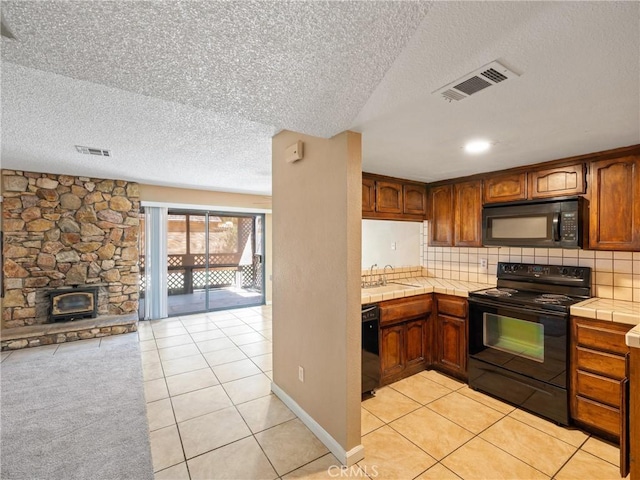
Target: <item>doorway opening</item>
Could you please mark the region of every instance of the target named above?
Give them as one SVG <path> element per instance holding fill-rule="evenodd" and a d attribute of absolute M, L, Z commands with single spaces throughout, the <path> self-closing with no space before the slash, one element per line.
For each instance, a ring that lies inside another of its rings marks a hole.
<path fill-rule="evenodd" d="M 226 212 L 188 211 L 169 209 L 167 220 L 167 265 L 166 278 L 167 312 L 169 317 L 173 316 L 260 305 L 265 304 L 264 285 L 265 280 L 264 265 L 264 214 L 239 214 Z M 144 311 L 145 287 L 141 285 L 140 311 Z M 144 269 L 144 255 L 141 255 L 141 278 L 145 278 Z M 141 232 L 146 230 L 142 224 Z"/>

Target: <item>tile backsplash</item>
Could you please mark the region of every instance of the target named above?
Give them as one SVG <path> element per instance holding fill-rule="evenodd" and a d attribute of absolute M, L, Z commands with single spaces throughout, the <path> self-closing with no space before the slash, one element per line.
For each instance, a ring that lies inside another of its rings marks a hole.
<path fill-rule="evenodd" d="M 590 267 L 592 271 L 592 295 L 603 298 L 640 302 L 640 252 L 613 252 L 575 249 L 494 247 L 487 248 L 443 247 L 428 247 L 428 224 L 424 222 L 421 238 L 421 262 L 428 275 L 441 278 L 496 284 L 497 262 L 515 262 Z M 480 264 L 482 258 L 487 260 L 487 268 L 482 268 Z"/>

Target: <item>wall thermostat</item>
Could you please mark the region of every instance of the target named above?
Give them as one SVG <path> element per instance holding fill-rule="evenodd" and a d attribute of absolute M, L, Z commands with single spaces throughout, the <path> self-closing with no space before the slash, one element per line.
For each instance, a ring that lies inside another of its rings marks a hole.
<path fill-rule="evenodd" d="M 303 158 L 303 141 L 297 141 L 296 143 L 286 148 L 285 153 L 285 158 L 288 163 L 293 163 Z"/>

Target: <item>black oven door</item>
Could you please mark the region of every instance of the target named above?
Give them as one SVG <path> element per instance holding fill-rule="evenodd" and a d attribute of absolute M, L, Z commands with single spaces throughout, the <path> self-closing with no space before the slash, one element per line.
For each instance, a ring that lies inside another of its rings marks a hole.
<path fill-rule="evenodd" d="M 569 416 L 567 382 L 567 353 L 568 323 L 566 315 L 540 310 L 501 305 L 493 302 L 469 298 L 469 347 L 468 370 L 470 387 L 490 394 L 563 425 L 569 425 Z"/>
<path fill-rule="evenodd" d="M 566 389 L 567 377 L 567 357 L 568 325 L 567 318 L 564 313 L 509 306 L 490 301 L 478 300 L 471 298 L 469 302 L 470 309 L 469 320 L 469 357 L 497 367 L 512 371 L 521 375 Z"/>

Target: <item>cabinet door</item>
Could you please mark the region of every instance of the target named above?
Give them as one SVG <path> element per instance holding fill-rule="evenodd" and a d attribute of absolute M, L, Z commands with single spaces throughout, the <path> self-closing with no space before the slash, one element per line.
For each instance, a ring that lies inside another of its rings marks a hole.
<path fill-rule="evenodd" d="M 426 216 L 427 210 L 427 206 L 426 187 L 418 185 L 406 184 L 403 187 L 403 205 L 404 213 L 408 214 Z"/>
<path fill-rule="evenodd" d="M 402 185 L 398 183 L 394 183 L 381 181 L 376 181 L 376 211 L 384 213 L 394 213 L 399 214 L 403 213 L 403 202 L 402 204 L 403 192 Z"/>
<path fill-rule="evenodd" d="M 428 320 L 418 320 L 416 321 L 412 321 L 405 324 L 405 334 L 406 344 L 405 351 L 406 355 L 405 360 L 406 368 L 418 364 L 424 364 L 427 360 L 427 336 Z"/>
<path fill-rule="evenodd" d="M 466 376 L 466 363 L 467 353 L 466 330 L 466 321 L 458 318 L 442 315 L 438 315 L 438 363 L 446 370 L 459 376 Z"/>
<path fill-rule="evenodd" d="M 474 246 L 482 246 L 482 185 L 480 181 L 475 181 L 455 184 L 454 188 L 455 196 L 455 225 L 454 230 L 455 232 L 454 245 L 471 247 Z"/>
<path fill-rule="evenodd" d="M 495 203 L 522 200 L 527 199 L 527 194 L 526 173 L 522 173 L 502 175 L 489 178 L 484 181 L 484 203 Z"/>
<path fill-rule="evenodd" d="M 529 197 L 533 199 L 560 196 L 585 194 L 586 188 L 585 178 L 586 170 L 585 164 L 579 164 L 530 172 L 528 173 L 529 183 Z"/>
<path fill-rule="evenodd" d="M 363 213 L 370 213 L 375 211 L 375 181 L 371 179 L 363 178 L 362 183 L 362 209 Z"/>
<path fill-rule="evenodd" d="M 453 246 L 454 210 L 453 185 L 449 184 L 431 188 L 430 193 L 430 205 L 431 209 L 429 229 L 429 244 L 432 246 Z"/>
<path fill-rule="evenodd" d="M 639 251 L 640 247 L 640 156 L 629 156 L 616 159 L 598 161 L 591 163 L 591 188 L 589 245 L 591 249 Z"/>
<path fill-rule="evenodd" d="M 631 478 L 636 479 L 640 479 L 640 380 L 640 349 L 636 348 L 631 348 L 629 360 L 629 378 L 633 380 L 629 383 L 628 408 L 629 413 L 627 427 L 629 431 L 628 437 L 629 441 L 628 449 L 625 453 L 625 464 L 629 465 Z"/>
<path fill-rule="evenodd" d="M 404 369 L 404 361 L 403 354 L 404 344 L 403 333 L 404 325 L 397 325 L 395 326 L 381 328 L 380 362 L 381 360 L 381 374 L 382 378 L 402 372 Z"/>

